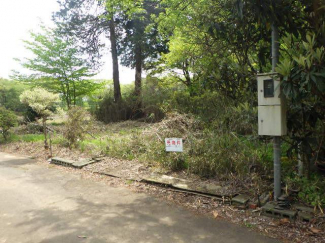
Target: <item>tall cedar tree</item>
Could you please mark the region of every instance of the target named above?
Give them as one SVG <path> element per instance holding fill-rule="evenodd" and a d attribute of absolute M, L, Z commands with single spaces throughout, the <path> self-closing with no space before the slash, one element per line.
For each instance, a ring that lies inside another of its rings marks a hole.
<path fill-rule="evenodd" d="M 83 50 L 88 53 L 93 61 L 98 64 L 98 61 L 101 56 L 101 52 L 104 45 L 102 36 L 109 37 L 111 45 L 111 52 L 113 64 L 114 99 L 116 103 L 122 99 L 120 86 L 119 73 L 119 66 L 117 50 L 117 39 L 115 15 L 107 11 L 103 1 L 93 0 L 58 0 L 61 9 L 52 16 L 54 20 L 60 28 L 61 32 L 75 36 L 84 43 Z"/>
<path fill-rule="evenodd" d="M 167 47 L 166 43 L 161 36 L 158 31 L 157 25 L 152 21 L 152 16 L 158 16 L 163 10 L 158 7 L 157 1 L 145 0 L 142 5 L 143 11 L 137 13 L 130 17 L 131 16 L 124 15 L 125 17 L 122 21 L 121 25 L 124 33 L 119 36 L 118 47 L 118 52 L 121 59 L 121 63 L 124 65 L 135 69 L 135 95 L 138 99 L 138 106 L 141 108 L 142 70 L 150 68 L 150 63 L 160 57 L 160 54 L 167 52 Z"/>

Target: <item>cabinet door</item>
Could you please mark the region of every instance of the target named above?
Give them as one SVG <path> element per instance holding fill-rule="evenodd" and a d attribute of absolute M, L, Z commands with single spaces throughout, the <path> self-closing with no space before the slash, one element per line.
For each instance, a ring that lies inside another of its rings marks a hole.
<path fill-rule="evenodd" d="M 286 122 L 286 112 L 284 107 L 280 106 L 259 106 L 258 109 L 258 129 L 259 135 L 278 136 L 286 135 L 287 131 Z"/>
<path fill-rule="evenodd" d="M 272 76 L 258 76 L 258 104 L 259 106 L 270 105 L 281 105 L 282 101 L 282 98 L 280 94 L 280 81 L 275 79 L 274 80 Z"/>

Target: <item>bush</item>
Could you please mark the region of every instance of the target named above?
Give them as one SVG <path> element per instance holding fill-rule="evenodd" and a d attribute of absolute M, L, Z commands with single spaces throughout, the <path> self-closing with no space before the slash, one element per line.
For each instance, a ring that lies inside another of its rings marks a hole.
<path fill-rule="evenodd" d="M 324 178 L 318 175 L 314 175 L 309 179 L 305 177 L 299 177 L 295 175 L 293 175 L 293 176 L 285 178 L 286 186 L 287 190 L 291 190 L 295 192 L 298 191 L 298 199 L 303 200 L 301 201 L 306 202 L 316 208 L 323 209 L 321 208 L 325 206 L 325 183 Z"/>
<path fill-rule="evenodd" d="M 132 112 L 133 108 L 131 106 L 132 102 L 127 102 L 123 100 L 119 101 L 120 102 L 115 102 L 113 98 L 108 95 L 101 101 L 101 102 L 98 108 L 95 113 L 97 119 L 105 123 L 108 123 L 122 121 L 128 120 L 132 118 Z"/>
<path fill-rule="evenodd" d="M 117 122 L 119 121 L 134 120 L 141 119 L 146 122 L 154 122 L 161 121 L 165 117 L 165 113 L 161 107 L 163 103 L 169 96 L 168 90 L 158 85 L 158 79 L 150 78 L 148 77 L 144 82 L 142 88 L 142 96 L 141 101 L 134 95 L 132 86 L 126 85 L 122 86 L 122 93 L 123 99 L 117 102 L 115 102 L 113 93 L 111 89 L 107 92 L 97 108 L 95 112 L 97 119 L 105 123 Z"/>
<path fill-rule="evenodd" d="M 0 107 L 0 125 L 1 133 L 6 141 L 9 135 L 9 129 L 17 124 L 17 117 L 14 112 L 8 110 L 2 107 Z"/>
<path fill-rule="evenodd" d="M 63 133 L 64 138 L 67 139 L 69 148 L 71 149 L 73 147 L 77 145 L 78 141 L 82 141 L 89 130 L 91 126 L 91 117 L 89 113 L 84 109 L 80 107 L 73 107 L 68 111 L 67 116 L 67 121 L 66 121 Z"/>
<path fill-rule="evenodd" d="M 142 131 L 134 131 L 127 134 L 109 138 L 108 141 L 109 148 L 108 152 L 110 156 L 119 157 L 126 159 L 132 159 L 136 158 L 145 161 L 155 162 L 165 168 L 172 170 L 180 170 L 185 169 L 196 174 L 206 177 L 212 177 L 218 175 L 235 174 L 241 176 L 247 175 L 253 169 L 264 174 L 268 173 L 272 167 L 272 157 L 269 157 L 269 148 L 262 145 L 260 141 L 254 138 L 241 137 L 230 131 L 221 131 L 212 129 L 203 122 L 195 118 L 191 115 L 184 115 L 177 113 L 170 113 L 167 118 L 160 122 L 153 125 Z M 184 144 L 184 153 L 171 153 L 165 151 L 164 139 L 170 137 L 176 137 L 183 138 Z"/>
<path fill-rule="evenodd" d="M 205 92 L 200 95 L 192 97 L 186 92 L 182 91 L 182 92 L 179 91 L 174 93 L 173 97 L 170 103 L 170 108 L 186 114 L 191 113 L 201 120 L 209 124 L 212 129 L 219 130 L 236 132 L 237 134 L 246 135 L 257 135 L 257 108 L 249 101 L 237 104 L 232 100 L 216 92 Z"/>

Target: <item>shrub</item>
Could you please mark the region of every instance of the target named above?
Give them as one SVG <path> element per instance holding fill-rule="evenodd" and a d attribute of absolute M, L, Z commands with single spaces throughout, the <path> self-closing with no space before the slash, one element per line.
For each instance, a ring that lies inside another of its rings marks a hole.
<path fill-rule="evenodd" d="M 303 201 L 308 203 L 316 208 L 323 209 L 321 208 L 325 206 L 325 183 L 324 179 L 320 176 L 315 174 L 309 179 L 305 177 L 299 177 L 295 175 L 285 178 L 286 186 L 287 190 L 298 191 L 298 198 Z"/>
<path fill-rule="evenodd" d="M 44 145 L 45 149 L 48 149 L 47 132 L 46 120 L 52 115 L 55 108 L 60 99 L 58 94 L 51 93 L 46 90 L 42 88 L 36 88 L 32 90 L 27 90 L 23 92 L 20 96 L 20 99 L 22 103 L 27 105 L 42 118 L 43 131 L 44 135 Z"/>
<path fill-rule="evenodd" d="M 152 125 L 143 131 L 134 131 L 127 134 L 109 138 L 107 142 L 109 147 L 108 152 L 110 156 L 119 157 L 126 159 L 132 159 L 136 158 L 145 161 L 155 162 L 165 168 L 172 170 L 179 170 L 186 169 L 191 172 L 206 177 L 212 177 L 218 175 L 235 174 L 241 176 L 247 175 L 253 167 L 254 170 L 263 173 L 269 172 L 272 167 L 272 158 L 268 158 L 269 150 L 264 147 L 259 140 L 253 138 L 241 137 L 230 131 L 216 130 L 206 127 L 205 123 L 195 118 L 191 115 L 185 115 L 177 113 L 170 113 L 167 118 L 160 122 Z M 164 139 L 170 137 L 176 137 L 183 138 L 184 144 L 184 153 L 171 153 L 165 151 Z"/>
<path fill-rule="evenodd" d="M 192 97 L 186 92 L 182 91 L 174 92 L 174 95 L 170 103 L 170 109 L 174 109 L 183 113 L 191 113 L 201 120 L 209 124 L 212 129 L 235 132 L 242 135 L 250 134 L 257 134 L 257 108 L 253 106 L 251 101 L 244 102 L 237 104 L 232 100 L 216 92 L 205 92 L 200 95 Z"/>
<path fill-rule="evenodd" d="M 78 141 L 82 141 L 87 133 L 91 126 L 91 117 L 89 113 L 84 109 L 80 107 L 74 107 L 69 110 L 67 114 L 67 118 L 64 129 L 63 134 L 64 138 L 67 139 L 69 148 L 71 149 L 73 147 L 77 145 Z"/>
<path fill-rule="evenodd" d="M 119 101 L 120 102 L 115 102 L 113 98 L 108 95 L 101 101 L 101 102 L 98 108 L 95 113 L 97 119 L 106 123 L 122 121 L 128 120 L 132 118 L 132 109 L 133 111 L 132 105 L 131 107 L 132 102 L 127 102 L 123 100 Z"/>
<path fill-rule="evenodd" d="M 116 122 L 120 121 L 131 120 L 135 120 L 140 119 L 147 122 L 156 122 L 162 120 L 165 116 L 163 109 L 161 107 L 164 101 L 168 99 L 169 95 L 168 90 L 158 85 L 158 79 L 151 78 L 147 77 L 143 84 L 141 102 L 139 98 L 134 95 L 133 90 L 129 85 L 122 86 L 122 92 L 123 99 L 117 102 L 114 100 L 114 96 L 112 90 L 110 90 L 107 92 L 97 108 L 95 112 L 97 119 L 106 123 Z"/>
<path fill-rule="evenodd" d="M 2 107 L 0 107 L 0 125 L 1 133 L 6 141 L 9 135 L 9 129 L 17 124 L 17 118 L 14 112 L 8 110 Z"/>

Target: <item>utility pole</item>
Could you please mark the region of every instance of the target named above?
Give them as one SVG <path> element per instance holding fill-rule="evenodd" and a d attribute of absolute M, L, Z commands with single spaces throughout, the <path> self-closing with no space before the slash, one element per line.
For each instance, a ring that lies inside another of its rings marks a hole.
<path fill-rule="evenodd" d="M 281 195 L 281 159 L 280 161 L 281 155 L 281 141 L 280 136 L 274 136 L 273 140 L 273 144 L 274 166 L 274 200 L 277 201 L 277 200 Z M 279 35 L 278 28 L 274 21 L 273 20 L 272 29 L 272 71 L 274 74 L 276 66 L 279 60 Z"/>

